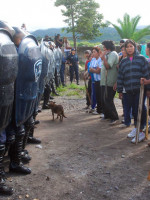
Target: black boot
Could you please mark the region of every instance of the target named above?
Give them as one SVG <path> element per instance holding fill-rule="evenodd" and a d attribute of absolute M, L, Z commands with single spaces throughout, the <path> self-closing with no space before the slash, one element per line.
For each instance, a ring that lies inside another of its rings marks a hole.
<path fill-rule="evenodd" d="M 53 100 L 55 98 L 51 96 L 50 95 L 50 100 Z"/>
<path fill-rule="evenodd" d="M 40 121 L 39 120 L 35 120 L 35 125 L 40 124 Z"/>
<path fill-rule="evenodd" d="M 48 104 L 50 96 L 51 91 L 50 87 L 51 86 L 47 84 L 45 85 L 44 94 L 44 99 L 42 109 L 49 109 Z"/>
<path fill-rule="evenodd" d="M 24 174 L 29 174 L 31 173 L 31 169 L 27 167 L 24 166 L 21 161 L 22 157 L 21 159 L 21 153 L 23 150 L 23 141 L 25 133 L 25 132 L 24 128 L 20 127 L 19 126 L 19 130 L 17 130 L 16 139 L 14 143 L 14 144 L 11 145 L 9 152 L 10 158 L 10 162 L 9 171 L 12 172 Z"/>
<path fill-rule="evenodd" d="M 56 95 L 57 96 L 59 96 L 58 92 L 57 94 L 53 81 L 51 84 L 52 93 Z"/>
<path fill-rule="evenodd" d="M 9 149 L 11 145 L 15 142 L 15 135 L 11 135 L 8 137 L 7 138 L 5 146 L 5 153 L 4 156 L 8 151 L 9 153 Z"/>
<path fill-rule="evenodd" d="M 23 151 L 25 149 L 29 136 L 32 129 L 34 129 L 35 122 L 33 117 L 34 116 L 30 117 L 29 121 L 28 119 L 27 122 L 24 124 L 25 128 L 25 135 L 23 141 Z"/>
<path fill-rule="evenodd" d="M 34 128 L 35 127 L 31 128 L 30 133 L 28 139 L 27 143 L 28 142 L 30 144 L 41 144 L 41 140 L 37 138 L 33 137 L 34 133 Z"/>
<path fill-rule="evenodd" d="M 25 163 L 26 163 L 30 162 L 31 158 L 27 152 L 26 153 L 25 147 L 26 147 L 30 132 L 31 129 L 34 128 L 35 123 L 34 118 L 36 118 L 37 114 L 36 112 L 34 115 L 35 116 L 30 117 L 29 120 L 28 119 L 24 125 L 25 127 L 25 135 L 23 141 L 23 151 L 21 153 L 22 162 Z"/>
<path fill-rule="evenodd" d="M 5 181 L 4 174 L 5 174 L 3 164 L 3 159 L 5 151 L 5 145 L 0 145 L 0 194 L 7 195 L 12 195 L 13 193 L 13 188 L 9 187 L 5 185 Z"/>
<path fill-rule="evenodd" d="M 37 114 L 38 116 L 38 109 L 35 113 L 34 111 L 33 117 L 34 121 L 34 125 L 36 125 L 40 123 L 40 121 L 38 120 L 36 120 Z"/>
<path fill-rule="evenodd" d="M 29 135 L 28 142 L 30 144 L 41 144 L 41 140 L 37 138 L 33 137 L 30 137 Z"/>
<path fill-rule="evenodd" d="M 29 163 L 30 162 L 32 158 L 31 157 L 27 152 L 26 154 L 26 150 L 23 150 L 21 153 L 21 159 L 23 163 Z"/>

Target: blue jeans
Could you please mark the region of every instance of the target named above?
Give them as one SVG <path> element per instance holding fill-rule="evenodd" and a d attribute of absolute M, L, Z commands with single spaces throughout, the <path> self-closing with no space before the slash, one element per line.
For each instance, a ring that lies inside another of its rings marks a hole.
<path fill-rule="evenodd" d="M 125 93 L 123 93 L 122 103 L 123 105 L 124 121 L 126 121 L 123 123 L 127 126 L 130 126 L 131 122 L 132 112 L 132 108 L 127 105 L 129 104 L 128 101 L 127 94 Z"/>
<path fill-rule="evenodd" d="M 92 106 L 91 104 L 92 109 L 94 109 L 97 103 L 96 100 L 95 86 L 95 84 L 96 83 L 92 82 L 92 86 L 91 97 L 91 102 Z"/>
<path fill-rule="evenodd" d="M 126 93 L 126 104 L 125 102 L 126 106 L 126 118 L 128 118 L 127 121 L 130 122 L 129 117 L 129 116 L 131 112 L 131 107 L 132 109 L 132 111 L 134 119 L 134 124 L 136 127 L 137 123 L 138 110 L 139 102 L 139 92 L 137 93 Z M 145 127 L 146 123 L 146 109 L 145 102 L 146 96 L 144 93 L 143 102 L 142 113 L 141 120 L 141 124 L 140 129 L 143 129 Z M 128 115 L 127 113 L 128 111 Z"/>

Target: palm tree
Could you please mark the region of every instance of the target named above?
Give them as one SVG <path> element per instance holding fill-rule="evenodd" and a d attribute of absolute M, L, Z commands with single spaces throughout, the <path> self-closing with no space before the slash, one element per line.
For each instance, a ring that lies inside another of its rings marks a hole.
<path fill-rule="evenodd" d="M 120 25 L 121 26 L 118 26 L 110 22 L 109 22 L 116 30 L 122 39 L 123 38 L 132 39 L 137 42 L 145 36 L 150 35 L 150 25 L 142 29 L 138 30 L 137 27 L 138 24 L 141 18 L 142 17 L 138 15 L 132 18 L 130 18 L 129 14 L 125 13 L 123 19 L 123 20 L 122 22 L 119 18 L 117 21 Z"/>

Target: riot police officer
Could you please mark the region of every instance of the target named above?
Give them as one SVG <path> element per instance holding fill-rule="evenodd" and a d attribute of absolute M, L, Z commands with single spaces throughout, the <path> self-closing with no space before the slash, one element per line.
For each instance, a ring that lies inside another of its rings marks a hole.
<path fill-rule="evenodd" d="M 34 112 L 37 96 L 38 80 L 40 76 L 42 67 L 42 58 L 38 44 L 36 39 L 32 35 L 25 33 L 17 28 L 13 28 L 15 29 L 14 42 L 17 48 L 19 58 L 18 65 L 18 73 L 15 86 L 15 104 L 14 108 L 15 112 L 14 113 L 12 122 L 12 126 L 16 134 L 16 138 L 15 142 L 11 145 L 9 153 L 10 157 L 10 162 L 9 171 L 13 172 L 25 174 L 31 174 L 31 169 L 23 165 L 21 161 L 22 155 L 21 156 L 22 151 L 25 146 L 30 130 L 34 125 L 34 120 L 30 119 Z"/>
<path fill-rule="evenodd" d="M 14 33 L 14 31 L 11 27 L 10 28 L 6 22 L 0 21 L 0 49 L 1 47 L 0 54 L 0 194 L 12 195 L 14 189 L 5 185 L 5 174 L 3 164 L 3 160 L 6 149 L 6 146 L 14 141 L 14 131 L 10 132 L 6 130 L 11 118 L 13 106 L 14 94 L 14 85 L 17 74 L 18 66 L 18 57 L 16 49 L 14 44 L 12 41 L 12 37 Z"/>

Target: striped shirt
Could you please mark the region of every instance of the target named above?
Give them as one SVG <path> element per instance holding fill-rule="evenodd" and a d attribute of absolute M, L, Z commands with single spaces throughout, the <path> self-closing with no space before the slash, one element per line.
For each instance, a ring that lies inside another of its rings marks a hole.
<path fill-rule="evenodd" d="M 117 84 L 117 90 L 120 94 L 123 90 L 123 86 L 124 87 L 127 93 L 139 92 L 140 90 L 140 80 L 142 77 L 148 79 L 149 79 L 148 64 L 148 63 L 145 57 L 141 55 L 135 55 L 133 58 L 132 62 L 128 57 L 122 60 L 119 67 L 119 70 Z M 149 85 L 148 85 L 144 87 L 148 89 L 149 87 Z"/>
<path fill-rule="evenodd" d="M 98 59 L 94 58 L 91 60 L 89 68 L 94 68 L 95 69 L 100 68 L 101 70 L 101 66 L 102 62 L 100 56 Z M 93 74 L 94 81 L 100 81 L 101 79 L 101 74 L 99 73 L 100 74 L 95 73 L 91 73 Z"/>

